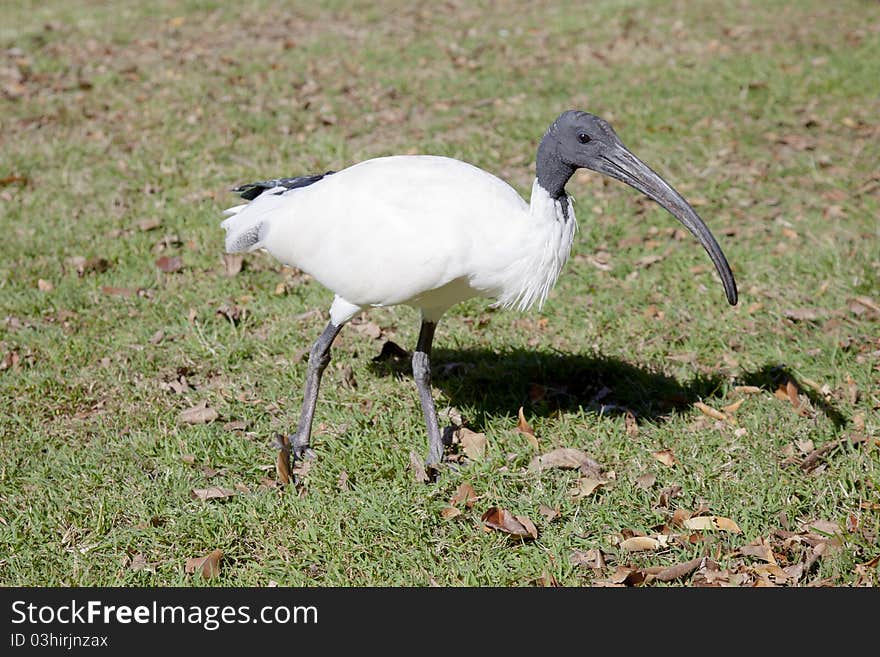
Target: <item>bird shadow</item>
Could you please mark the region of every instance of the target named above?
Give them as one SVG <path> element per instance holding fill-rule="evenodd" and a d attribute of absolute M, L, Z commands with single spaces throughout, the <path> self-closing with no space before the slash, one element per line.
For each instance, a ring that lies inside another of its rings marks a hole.
<path fill-rule="evenodd" d="M 769 364 L 756 371 L 745 373 L 740 379 L 747 385 L 755 386 L 775 395 L 779 390 L 785 392 L 789 384 L 794 384 L 796 394 L 804 395 L 809 401 L 813 408 L 821 411 L 834 426 L 835 432 L 839 432 L 849 424 L 850 420 L 830 401 L 809 386 L 803 384 L 786 366 L 777 364 Z"/>
<path fill-rule="evenodd" d="M 474 408 L 477 417 L 467 418 L 474 429 L 482 430 L 490 417 L 512 414 L 522 406 L 532 415 L 544 416 L 583 409 L 604 415 L 633 414 L 636 420 L 663 421 L 673 412 L 689 408 L 698 401 L 724 397 L 726 378 L 717 373 L 699 374 L 684 382 L 655 369 L 636 365 L 614 357 L 592 354 L 574 354 L 551 351 L 538 351 L 515 348 L 501 351 L 486 349 L 438 349 L 432 353 L 432 384 L 442 391 L 451 405 Z M 793 383 L 798 394 L 805 396 L 813 407 L 826 416 L 837 434 L 851 422 L 831 401 L 804 384 L 785 365 L 767 364 L 756 370 L 744 372 L 735 379 L 739 383 L 756 387 L 773 394 Z M 411 377 L 410 354 L 392 343 L 386 343 L 381 353 L 370 364 L 370 369 L 379 376 Z"/>
<path fill-rule="evenodd" d="M 719 375 L 698 375 L 685 383 L 663 373 L 609 356 L 515 349 L 496 351 L 485 349 L 452 349 L 436 348 L 432 355 L 432 385 L 441 390 L 451 405 L 474 408 L 477 416 L 468 418 L 472 427 L 482 429 L 489 417 L 514 413 L 521 407 L 526 408 L 530 415 L 544 416 L 583 409 L 605 415 L 633 414 L 637 420 L 661 421 L 674 411 L 688 407 L 698 400 L 721 396 L 724 379 Z M 369 365 L 376 375 L 403 378 L 412 376 L 406 352 L 389 353 L 384 351 Z"/>

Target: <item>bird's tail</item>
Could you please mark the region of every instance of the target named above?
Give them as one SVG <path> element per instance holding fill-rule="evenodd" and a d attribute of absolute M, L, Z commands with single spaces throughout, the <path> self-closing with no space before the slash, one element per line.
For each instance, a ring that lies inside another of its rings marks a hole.
<path fill-rule="evenodd" d="M 293 190 L 308 186 L 333 173 L 329 170 L 327 173 L 293 178 L 284 178 L 247 184 L 232 189 L 249 202 L 226 209 L 223 214 L 227 217 L 220 225 L 226 230 L 225 248 L 228 253 L 249 252 L 261 248 L 268 230 L 269 222 L 274 213 L 284 202 L 284 195 Z"/>

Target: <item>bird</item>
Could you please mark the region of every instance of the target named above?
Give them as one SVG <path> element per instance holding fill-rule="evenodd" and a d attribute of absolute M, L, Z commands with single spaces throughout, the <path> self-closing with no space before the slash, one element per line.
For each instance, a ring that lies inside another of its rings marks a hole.
<path fill-rule="evenodd" d="M 538 144 L 530 201 L 526 202 L 514 188 L 494 174 L 458 159 L 432 155 L 395 155 L 369 159 L 337 171 L 249 183 L 231 189 L 245 201 L 224 211 L 225 249 L 229 254 L 265 250 L 283 264 L 303 270 L 334 294 L 327 325 L 310 349 L 299 422 L 294 433 L 287 437 L 293 462 L 315 457 L 310 444 L 320 381 L 331 358 L 331 344 L 348 321 L 369 308 L 407 305 L 420 311 L 420 329 L 411 364 L 429 441 L 425 465 L 437 472 L 443 457 L 444 447 L 431 387 L 431 353 L 436 326 L 448 308 L 473 297 L 489 298 L 494 306 L 524 311 L 544 304 L 570 254 L 576 230 L 574 204 L 565 187 L 577 169 L 588 169 L 625 183 L 661 205 L 692 233 L 716 266 L 729 305 L 738 303 L 736 281 L 724 253 L 708 227 L 682 195 L 625 146 L 608 121 L 582 110 L 565 110 L 553 121 Z"/>

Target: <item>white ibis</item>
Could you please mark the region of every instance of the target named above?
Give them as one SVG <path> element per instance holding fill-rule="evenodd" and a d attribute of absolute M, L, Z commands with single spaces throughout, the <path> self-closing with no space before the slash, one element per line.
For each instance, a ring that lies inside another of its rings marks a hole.
<path fill-rule="evenodd" d="M 282 263 L 301 269 L 335 293 L 328 324 L 311 349 L 300 421 L 290 441 L 294 460 L 307 457 L 320 378 L 330 359 L 330 347 L 343 325 L 364 309 L 405 304 L 421 311 L 421 329 L 411 363 L 430 440 L 427 464 L 435 467 L 442 460 L 443 446 L 431 389 L 430 354 L 436 325 L 448 308 L 472 297 L 489 297 L 498 306 L 525 310 L 543 304 L 569 255 L 576 228 L 574 209 L 564 187 L 578 167 L 593 170 L 624 182 L 659 203 L 678 219 L 702 244 L 717 269 L 729 304 L 737 304 L 737 287 L 726 258 L 707 226 L 681 195 L 626 148 L 606 120 L 582 111 L 566 111 L 553 122 L 539 144 L 530 203 L 526 203 L 510 185 L 488 172 L 457 159 L 433 156 L 395 156 L 370 159 L 337 172 L 253 183 L 233 189 L 249 202 L 226 210 L 226 251 L 232 253 L 265 249 Z"/>

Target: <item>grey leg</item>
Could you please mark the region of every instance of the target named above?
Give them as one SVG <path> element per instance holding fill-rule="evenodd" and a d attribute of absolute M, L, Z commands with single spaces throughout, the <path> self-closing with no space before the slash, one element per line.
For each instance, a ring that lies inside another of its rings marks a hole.
<path fill-rule="evenodd" d="M 299 422 L 296 432 L 291 441 L 294 461 L 303 459 L 309 451 L 310 436 L 320 382 L 323 372 L 330 361 L 330 348 L 335 338 L 341 330 L 342 325 L 337 326 L 331 320 L 312 347 L 310 354 L 304 392 L 304 398 Z"/>
<path fill-rule="evenodd" d="M 413 355 L 412 363 L 413 371 L 427 428 L 429 443 L 429 452 L 426 462 L 426 466 L 436 466 L 440 464 L 443 454 L 443 444 L 436 411 L 431 390 L 430 355 L 436 324 L 422 320 L 417 347 Z"/>

